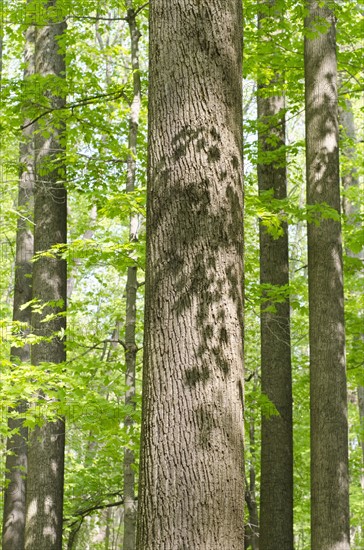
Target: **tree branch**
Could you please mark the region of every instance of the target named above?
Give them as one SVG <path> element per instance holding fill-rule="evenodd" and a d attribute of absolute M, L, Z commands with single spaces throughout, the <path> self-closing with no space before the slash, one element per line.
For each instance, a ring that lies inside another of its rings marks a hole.
<path fill-rule="evenodd" d="M 79 359 L 85 355 L 93 350 L 98 349 L 104 349 L 99 347 L 100 344 L 113 343 L 118 343 L 122 345 L 125 350 L 126 346 L 124 341 L 119 339 L 118 340 L 108 339 L 104 339 L 91 346 L 85 346 L 81 344 L 77 345 L 87 347 L 87 350 L 66 362 L 65 364 L 67 365 Z"/>
<path fill-rule="evenodd" d="M 126 15 L 128 16 L 120 17 L 111 17 L 89 16 L 76 16 L 78 15 L 71 16 L 67 16 L 66 20 L 67 19 L 87 20 L 98 21 L 100 20 L 105 21 L 128 21 L 130 14 Z M 135 18 L 149 3 L 150 2 L 147 2 L 141 6 L 136 10 L 135 11 L 133 10 L 132 16 Z"/>
<path fill-rule="evenodd" d="M 120 500 L 115 502 L 109 503 L 99 503 L 83 509 L 76 511 L 73 516 L 78 516 L 78 518 L 73 521 L 69 525 L 70 529 L 74 526 L 80 521 L 82 524 L 83 519 L 95 511 L 109 508 L 124 505 L 124 500 L 123 498 Z M 72 518 L 65 518 L 63 522 L 68 522 L 72 520 Z"/>
<path fill-rule="evenodd" d="M 78 102 L 72 103 L 60 108 L 56 108 L 48 109 L 26 124 L 22 125 L 20 128 L 21 131 L 27 128 L 32 125 L 40 119 L 54 111 L 59 110 L 67 110 L 72 109 L 90 104 L 98 100 L 114 96 L 112 99 L 117 99 L 123 96 L 129 104 L 129 100 L 126 95 L 123 87 L 122 89 L 114 92 L 104 94 L 100 94 L 83 99 Z"/>

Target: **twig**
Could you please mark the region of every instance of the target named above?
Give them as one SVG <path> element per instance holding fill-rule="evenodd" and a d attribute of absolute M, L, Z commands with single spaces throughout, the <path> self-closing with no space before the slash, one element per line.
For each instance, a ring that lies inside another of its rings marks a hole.
<path fill-rule="evenodd" d="M 73 516 L 79 516 L 78 519 L 74 520 L 73 522 L 69 524 L 69 527 L 73 527 L 75 525 L 79 522 L 82 522 L 85 517 L 89 515 L 93 512 L 99 510 L 105 509 L 117 506 L 122 506 L 120 505 L 124 504 L 124 499 L 115 502 L 103 504 L 96 504 L 85 509 L 76 511 Z M 68 522 L 71 521 L 71 518 L 66 518 L 65 517 L 64 522 Z"/>
<path fill-rule="evenodd" d="M 60 110 L 64 110 L 73 109 L 82 106 L 90 104 L 97 100 L 109 97 L 114 96 L 113 99 L 117 99 L 123 96 L 129 104 L 129 100 L 126 95 L 123 89 L 117 91 L 105 94 L 100 94 L 86 98 L 78 102 L 72 103 L 68 105 L 66 104 L 64 107 L 48 109 L 26 124 L 21 126 L 19 130 L 23 130 L 27 128 L 32 125 L 40 119 L 54 111 Z"/>
<path fill-rule="evenodd" d="M 92 346 L 87 346 L 88 349 L 82 353 L 72 359 L 71 359 L 65 363 L 67 365 L 79 359 L 91 351 L 97 349 L 104 349 L 99 347 L 100 344 L 113 343 L 118 343 L 123 346 L 124 349 L 126 349 L 125 341 L 118 339 L 119 340 L 105 339 L 98 342 Z M 78 344 L 76 345 L 83 346 L 82 344 Z"/>

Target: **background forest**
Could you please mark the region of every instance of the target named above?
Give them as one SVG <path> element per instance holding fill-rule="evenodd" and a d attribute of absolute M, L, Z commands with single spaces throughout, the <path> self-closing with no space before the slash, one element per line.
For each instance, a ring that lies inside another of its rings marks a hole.
<path fill-rule="evenodd" d="M 148 91 L 148 30 L 149 3 L 142 0 L 61 0 L 44 3 L 39 0 L 2 0 L 0 18 L 0 79 L 1 87 L 0 138 L 1 203 L 0 222 L 0 333 L 1 373 L 0 476 L 3 494 L 15 483 L 15 501 L 25 478 L 26 440 L 50 424 L 66 421 L 63 521 L 63 548 L 70 550 L 135 550 L 135 520 L 137 503 L 141 417 L 145 276 Z M 293 0 L 260 1 L 243 0 L 243 106 L 245 317 L 245 548 L 259 549 L 262 421 L 272 421 L 281 414 L 262 387 L 261 317 L 268 314 L 282 315 L 281 305 L 290 305 L 290 350 L 293 402 L 293 488 L 294 546 L 296 550 L 319 550 L 311 546 L 309 329 L 307 225 L 341 218 L 330 205 L 306 205 L 305 106 L 304 40 L 327 31 L 325 20 L 313 31 L 305 27 L 306 3 Z M 354 0 L 327 3 L 336 17 L 340 146 L 341 210 L 343 245 L 349 443 L 351 548 L 364 549 L 364 479 L 363 254 L 364 240 L 362 207 L 364 152 L 363 79 L 363 5 Z M 61 177 L 67 188 L 67 240 L 57 240 L 50 227 L 33 258 L 34 216 L 32 202 L 33 138 L 43 146 L 57 134 L 57 155 L 51 155 L 38 173 L 53 174 L 55 190 Z M 62 299 L 32 296 L 29 283 L 34 268 L 49 260 L 67 260 L 67 315 Z M 261 228 L 275 244 L 288 235 L 289 279 L 275 284 L 262 280 L 260 241 Z M 279 196 L 261 182 L 263 165 L 276 166 L 286 174 L 287 194 Z M 23 297 L 13 310 L 17 273 L 22 273 Z M 53 57 L 64 61 L 66 70 L 50 70 L 46 59 Z M 50 326 L 57 335 L 58 348 L 51 348 L 53 339 L 41 328 Z M 23 543 L 3 542 L 3 549 L 23 550 Z M 40 318 L 37 330 L 29 330 L 31 316 Z M 8 475 L 12 456 L 15 461 L 16 479 Z M 6 529 L 4 499 L 0 500 L 0 516 L 4 515 L 3 536 Z M 35 38 L 35 29 L 52 29 L 44 36 Z M 30 346 L 43 352 L 35 359 L 29 355 Z M 270 109 L 269 98 L 277 98 L 278 109 Z M 32 461 L 41 471 L 43 462 L 39 456 Z M 38 472 L 31 483 L 37 486 Z M 19 257 L 20 241 L 25 247 Z"/>

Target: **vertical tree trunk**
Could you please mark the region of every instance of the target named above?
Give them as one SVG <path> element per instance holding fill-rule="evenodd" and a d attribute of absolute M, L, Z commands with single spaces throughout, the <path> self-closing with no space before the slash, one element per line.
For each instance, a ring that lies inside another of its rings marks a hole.
<path fill-rule="evenodd" d="M 293 452 L 291 355 L 290 332 L 290 306 L 288 297 L 283 302 L 270 304 L 265 301 L 261 307 L 261 390 L 273 402 L 280 415 L 268 417 L 262 415 L 261 451 L 260 526 L 260 535 L 259 544 L 260 550 L 291 550 L 293 546 Z M 260 83 L 258 95 L 259 148 L 258 171 L 259 194 L 272 190 L 274 199 L 285 199 L 287 195 L 285 139 L 285 103 L 283 95 L 272 95 L 268 90 L 270 86 L 275 90 L 283 79 L 278 74 L 267 84 Z M 283 235 L 275 239 L 261 223 L 260 228 L 260 281 L 262 285 L 270 285 L 278 289 L 289 284 L 288 225 L 284 221 L 282 225 Z M 277 8 L 274 1 L 269 0 L 266 4 L 272 9 L 269 14 L 259 15 L 259 24 L 276 24 L 278 18 L 282 19 L 282 14 Z M 273 306 L 274 311 L 268 310 L 268 306 Z"/>
<path fill-rule="evenodd" d="M 241 84 L 242 16 L 240 0 L 226 0 L 223 4 L 216 0 L 155 0 L 150 6 L 150 63 L 147 225 L 147 254 L 142 439 L 137 545 L 138 550 L 184 549 L 229 550 L 242 549 L 244 544 L 243 406 L 242 283 L 243 279 L 242 182 L 242 95 Z"/>
<path fill-rule="evenodd" d="M 259 550 L 259 521 L 258 506 L 256 498 L 256 472 L 255 468 L 256 458 L 256 446 L 255 423 L 255 412 L 253 409 L 249 421 L 249 448 L 251 457 L 249 467 L 249 477 L 247 477 L 245 481 L 246 485 L 245 496 L 245 500 L 248 508 L 249 516 L 249 524 L 245 529 L 245 540 L 244 549 L 251 548 L 251 550 Z M 258 374 L 256 370 L 254 374 L 254 380 L 253 391 L 257 391 L 258 381 Z"/>
<path fill-rule="evenodd" d="M 62 550 L 62 520 L 65 428 L 62 418 L 35 428 L 29 436 L 26 537 L 25 549 L 30 550 Z M 55 114 L 53 119 L 48 118 L 43 127 L 40 121 L 35 143 L 36 151 L 36 170 L 34 218 L 35 222 L 34 245 L 35 253 L 48 250 L 54 245 L 66 243 L 66 192 L 64 182 L 64 168 L 63 160 L 65 145 L 64 124 Z M 58 257 L 43 254 L 33 265 L 33 297 L 43 304 L 50 301 L 57 304 L 44 307 L 41 313 L 32 313 L 32 324 L 34 332 L 38 335 L 46 337 L 58 334 L 49 340 L 32 346 L 32 364 L 38 365 L 44 362 L 60 363 L 66 360 L 64 341 L 60 333 L 65 331 L 66 290 L 67 292 L 66 262 Z M 60 14 L 55 0 L 51 0 L 44 6 L 47 21 L 39 21 L 37 27 L 35 53 L 35 71 L 43 77 L 58 78 L 65 76 L 65 60 L 60 48 L 59 41 L 66 29 L 64 21 L 55 20 L 55 14 Z M 64 94 L 56 95 L 51 92 L 46 92 L 51 107 L 57 110 L 65 106 Z M 49 313 L 61 314 L 51 320 L 42 322 Z M 51 12 L 54 18 L 49 19 Z"/>
<path fill-rule="evenodd" d="M 33 125 L 23 129 L 22 141 L 20 145 L 20 174 L 18 196 L 18 210 L 20 214 L 17 223 L 15 273 L 13 309 L 13 321 L 22 323 L 30 328 L 31 320 L 31 308 L 21 309 L 23 305 L 30 301 L 32 297 L 32 288 L 31 283 L 32 265 L 30 261 L 33 256 L 33 229 L 31 223 L 33 216 L 34 158 Z M 7 440 L 6 473 L 4 500 L 2 546 L 3 550 L 23 549 L 24 545 L 27 460 L 27 428 L 22 427 L 23 421 L 22 417 L 14 419 L 9 416 L 8 425 L 9 430 L 18 430 Z M 30 26 L 26 31 L 25 36 L 24 63 L 24 83 L 34 72 L 34 26 Z M 15 364 L 30 362 L 30 345 L 26 343 L 23 347 L 11 347 L 11 360 Z M 20 415 L 26 408 L 26 402 L 20 402 L 14 410 Z M 25 334 L 29 333 L 23 325 L 21 330 Z M 25 126 L 30 120 L 24 120 Z"/>
<path fill-rule="evenodd" d="M 311 547 L 315 549 L 349 550 L 348 426 L 347 421 L 347 403 L 342 252 L 341 225 L 339 221 L 328 219 L 308 224 L 308 266 L 309 288 L 310 354 L 311 445 Z M 313 0 L 308 0 L 307 5 L 309 13 L 305 21 L 306 32 L 315 33 L 313 38 L 311 34 L 305 37 L 306 133 L 307 201 L 309 206 L 325 202 L 340 213 L 340 194 L 338 132 L 337 75 L 335 28 L 334 16 L 328 7 L 328 1 L 323 4 Z M 315 26 L 324 22 L 327 26 L 327 31 L 315 31 Z"/>
<path fill-rule="evenodd" d="M 356 154 L 354 143 L 356 142 L 356 137 L 354 117 L 351 103 L 347 99 L 345 109 L 339 109 L 339 117 L 346 137 L 350 139 L 352 143 L 348 146 L 344 147 L 342 154 L 346 156 L 353 164 L 349 171 L 342 177 L 342 184 L 345 191 L 354 186 L 359 188 L 359 179 L 358 172 L 354 163 Z M 360 385 L 357 387 L 358 405 L 358 409 L 361 432 L 362 466 L 361 485 L 364 491 L 364 387 Z M 343 210 L 348 219 L 348 223 L 357 224 L 355 219 L 359 208 L 344 196 L 343 203 Z M 358 257 L 364 260 L 364 250 L 362 249 L 358 255 L 354 254 L 350 249 L 346 249 L 346 255 L 353 257 Z M 364 342 L 364 330 L 357 336 Z"/>
<path fill-rule="evenodd" d="M 137 24 L 132 0 L 126 2 L 128 10 L 127 15 L 131 44 L 131 62 L 133 74 L 133 98 L 131 106 L 129 124 L 129 154 L 127 164 L 127 177 L 126 192 L 133 192 L 135 188 L 136 172 L 137 138 L 138 134 L 139 116 L 141 105 L 141 84 L 139 66 L 139 42 L 140 34 Z M 126 365 L 125 382 L 127 388 L 125 398 L 125 405 L 135 408 L 135 391 L 136 359 L 137 349 L 135 336 L 136 324 L 137 274 L 137 266 L 129 266 L 127 272 L 126 295 L 125 342 L 125 361 Z M 136 542 L 136 515 L 135 492 L 135 473 L 134 468 L 135 460 L 134 451 L 126 446 L 124 450 L 124 525 L 123 550 L 135 550 Z M 130 242 L 138 240 L 138 215 L 132 214 L 130 220 Z M 125 419 L 125 426 L 132 428 L 134 421 L 130 416 Z"/>

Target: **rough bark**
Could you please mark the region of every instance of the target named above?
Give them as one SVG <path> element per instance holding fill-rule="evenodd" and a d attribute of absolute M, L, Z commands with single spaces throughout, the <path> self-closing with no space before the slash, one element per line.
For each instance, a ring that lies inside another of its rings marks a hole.
<path fill-rule="evenodd" d="M 234 550 L 244 548 L 243 402 L 242 289 L 243 272 L 242 193 L 242 97 L 241 82 L 242 18 L 240 1 L 196 0 L 155 0 L 150 6 L 150 59 L 146 293 L 143 389 L 143 408 L 137 540 L 137 550 L 187 549 Z"/>
<path fill-rule="evenodd" d="M 26 533 L 25 549 L 30 550 L 62 550 L 62 520 L 65 426 L 62 418 L 54 422 L 46 422 L 32 431 L 29 440 Z M 35 140 L 36 156 L 36 170 L 34 219 L 35 223 L 34 242 L 35 254 L 48 250 L 54 245 L 66 243 L 66 196 L 63 159 L 65 148 L 64 123 L 58 118 L 48 118 L 45 132 L 41 126 Z M 58 305 L 47 305 L 40 313 L 32 313 L 32 325 L 34 333 L 40 336 L 53 337 L 32 347 L 31 357 L 33 365 L 38 365 L 44 362 L 59 363 L 65 361 L 65 353 L 64 338 L 54 335 L 65 330 L 65 317 L 67 284 L 66 277 L 66 262 L 57 256 L 43 255 L 35 261 L 33 269 L 33 297 L 43 304 L 51 301 Z M 35 53 L 35 71 L 44 77 L 65 77 L 65 60 L 57 39 L 65 32 L 65 21 L 53 20 L 41 22 L 37 25 Z M 46 94 L 52 108 L 58 109 L 65 105 L 65 97 L 47 91 Z M 58 13 L 55 0 L 50 0 L 44 7 L 47 13 Z M 61 314 L 50 320 L 42 322 L 49 313 Z M 38 398 L 42 400 L 42 391 Z"/>
<path fill-rule="evenodd" d="M 289 296 L 287 299 L 279 303 L 263 302 L 261 308 L 261 390 L 275 406 L 280 415 L 268 417 L 262 414 L 261 441 L 260 527 L 259 550 L 291 550 L 293 546 L 293 442 L 292 419 L 292 389 Z M 259 148 L 258 171 L 258 185 L 260 194 L 272 190 L 274 199 L 285 199 L 287 195 L 285 140 L 285 101 L 283 95 L 268 95 L 267 88 L 277 89 L 282 77 L 276 74 L 269 84 L 259 83 L 258 100 L 258 142 Z M 280 237 L 276 238 L 271 235 L 266 227 L 260 224 L 260 283 L 279 289 L 289 284 L 288 227 L 284 221 L 281 225 L 283 233 Z M 264 15 L 259 15 L 259 25 L 267 24 L 267 19 L 272 25 L 283 16 L 277 9 L 274 1 L 268 1 L 271 11 Z"/>
<path fill-rule="evenodd" d="M 31 283 L 32 265 L 30 261 L 33 255 L 33 229 L 32 224 L 33 210 L 34 166 L 34 151 L 33 130 L 32 126 L 28 126 L 23 132 L 20 148 L 20 170 L 17 208 L 19 213 L 17 224 L 15 270 L 13 309 L 13 321 L 22 323 L 21 331 L 25 335 L 29 333 L 26 326 L 30 327 L 31 319 L 31 308 L 20 309 L 23 305 L 30 301 L 32 296 Z M 6 470 L 4 498 L 2 545 L 3 550 L 23 549 L 24 545 L 27 460 L 27 444 L 28 430 L 24 426 L 22 417 L 12 418 L 11 415 L 14 411 L 19 415 L 25 412 L 27 406 L 25 401 L 18 403 L 14 410 L 9 409 L 8 428 L 11 431 L 17 430 L 7 440 Z M 34 73 L 34 27 L 30 26 L 25 33 L 24 64 L 24 81 Z M 30 345 L 26 343 L 23 347 L 11 347 L 11 359 L 15 369 L 17 364 L 30 362 Z"/>
<path fill-rule="evenodd" d="M 139 65 L 139 41 L 140 35 L 132 0 L 126 3 L 128 10 L 127 15 L 131 44 L 131 63 L 133 74 L 133 98 L 130 111 L 129 128 L 129 153 L 127 161 L 127 175 L 126 192 L 133 192 L 136 184 L 136 163 L 139 116 L 141 105 L 141 85 Z M 137 348 L 135 335 L 136 327 L 137 273 L 137 266 L 130 266 L 127 271 L 126 294 L 125 341 L 125 362 L 126 366 L 125 381 L 127 388 L 125 396 L 125 405 L 135 408 L 135 396 L 136 390 L 135 385 Z M 124 452 L 124 525 L 123 546 L 124 550 L 135 550 L 136 542 L 136 520 L 134 452 L 131 448 L 125 447 Z M 130 241 L 135 242 L 138 238 L 138 218 L 137 214 L 132 214 L 130 220 Z M 130 416 L 125 419 L 125 427 L 132 429 L 134 423 L 133 418 Z"/>
<path fill-rule="evenodd" d="M 321 220 L 319 224 L 308 223 L 308 254 L 310 366 L 311 439 L 311 547 L 320 550 L 349 550 L 349 535 L 348 435 L 343 283 L 341 223 L 333 219 Z M 327 1 L 323 6 L 314 0 L 306 2 L 309 13 L 305 21 L 306 31 L 314 32 L 314 37 L 305 37 L 305 71 L 307 200 L 308 206 L 326 203 L 340 213 L 340 191 L 338 135 L 337 72 L 335 26 L 333 13 L 329 10 Z M 315 31 L 315 24 L 327 24 L 327 30 Z"/>

